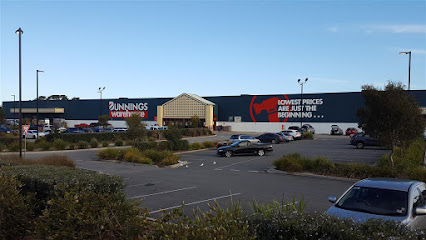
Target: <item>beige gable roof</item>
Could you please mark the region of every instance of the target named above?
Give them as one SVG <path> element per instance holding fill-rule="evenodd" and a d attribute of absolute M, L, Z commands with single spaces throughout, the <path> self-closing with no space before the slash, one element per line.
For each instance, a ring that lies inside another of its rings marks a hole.
<path fill-rule="evenodd" d="M 167 105 L 176 100 L 183 97 L 187 97 L 196 101 L 204 105 L 214 105 L 216 104 L 203 98 L 195 94 L 183 93 L 181 94 L 175 98 L 172 99 L 163 104 L 163 106 Z"/>
<path fill-rule="evenodd" d="M 164 118 L 189 118 L 193 116 L 197 116 L 201 118 L 205 118 L 207 113 L 206 111 L 206 107 L 215 105 L 214 103 L 200 97 L 194 94 L 183 93 L 177 97 L 167 102 L 162 105 L 164 109 Z"/>

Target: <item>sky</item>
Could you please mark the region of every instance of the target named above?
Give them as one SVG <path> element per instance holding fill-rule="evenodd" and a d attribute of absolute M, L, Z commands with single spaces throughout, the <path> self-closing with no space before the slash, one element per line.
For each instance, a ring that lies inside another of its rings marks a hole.
<path fill-rule="evenodd" d="M 18 101 L 19 87 L 19 36 L 14 32 L 19 28 L 23 29 L 22 42 L 22 100 L 36 99 L 36 70 L 44 70 L 39 75 L 39 96 L 61 94 L 82 99 L 100 99 L 99 87 L 105 87 L 101 98 L 152 98 L 175 97 L 183 93 L 192 93 L 201 96 L 231 96 L 243 94 L 300 94 L 301 87 L 296 80 L 308 78 L 303 88 L 304 93 L 359 92 L 362 85 L 370 84 L 382 89 L 388 81 L 401 82 L 408 85 L 408 55 L 399 55 L 400 51 L 411 51 L 411 90 L 426 90 L 426 1 L 369 1 L 365 0 L 319 1 L 154 1 L 40 1 L 0 0 L 0 102 L 13 100 L 13 94 Z"/>

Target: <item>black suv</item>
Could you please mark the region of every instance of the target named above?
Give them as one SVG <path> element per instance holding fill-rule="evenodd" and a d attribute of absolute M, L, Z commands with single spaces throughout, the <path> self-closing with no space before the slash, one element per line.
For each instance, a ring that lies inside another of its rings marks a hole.
<path fill-rule="evenodd" d="M 379 145 L 377 139 L 370 136 L 364 133 L 360 134 L 358 134 L 354 135 L 353 139 L 351 140 L 351 144 L 355 146 L 359 149 L 365 148 L 363 147 L 366 146 L 377 146 Z"/>

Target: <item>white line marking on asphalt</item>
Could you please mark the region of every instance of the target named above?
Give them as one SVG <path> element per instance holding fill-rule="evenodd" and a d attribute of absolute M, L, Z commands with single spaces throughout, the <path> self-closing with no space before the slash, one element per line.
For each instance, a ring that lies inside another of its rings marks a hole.
<path fill-rule="evenodd" d="M 230 171 L 239 172 L 241 170 L 234 169 L 230 169 Z"/>
<path fill-rule="evenodd" d="M 257 157 L 255 158 L 253 158 L 246 161 L 239 162 L 224 166 L 221 166 L 222 169 L 228 167 L 239 164 L 249 162 L 260 158 Z"/>
<path fill-rule="evenodd" d="M 258 173 L 260 171 L 248 171 L 251 173 Z"/>
<path fill-rule="evenodd" d="M 212 170 L 222 170 L 224 169 L 217 168 L 215 169 Z"/>
<path fill-rule="evenodd" d="M 197 204 L 214 200 L 216 200 L 224 198 L 231 197 L 236 195 L 240 195 L 242 193 L 235 193 L 233 194 L 222 196 L 217 197 L 204 200 L 188 203 L 184 203 L 184 206 L 196 205 Z M 166 208 L 163 208 L 155 211 L 151 211 L 150 214 L 158 213 L 159 212 L 173 209 L 178 208 L 183 206 L 181 205 L 177 205 L 179 206 L 174 206 Z"/>
<path fill-rule="evenodd" d="M 133 199 L 146 197 L 156 195 L 165 194 L 179 191 L 191 189 L 198 188 L 195 186 L 191 186 L 193 187 L 189 187 L 183 188 L 167 191 L 160 192 L 156 193 L 148 194 L 139 196 L 131 197 L 128 199 Z"/>

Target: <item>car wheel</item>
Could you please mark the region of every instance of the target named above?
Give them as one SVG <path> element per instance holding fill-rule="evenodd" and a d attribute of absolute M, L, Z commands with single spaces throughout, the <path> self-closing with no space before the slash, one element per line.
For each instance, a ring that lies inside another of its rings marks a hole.
<path fill-rule="evenodd" d="M 278 142 L 274 139 L 272 139 L 271 143 L 274 144 L 276 144 Z"/>
<path fill-rule="evenodd" d="M 231 151 L 226 151 L 225 154 L 225 156 L 229 158 L 230 157 L 233 155 Z"/>
<path fill-rule="evenodd" d="M 264 156 L 265 155 L 265 151 L 263 149 L 259 149 L 261 150 L 258 150 L 257 154 L 260 156 Z"/>
<path fill-rule="evenodd" d="M 358 142 L 356 145 L 356 148 L 360 149 L 364 148 L 364 144 L 362 142 Z"/>

